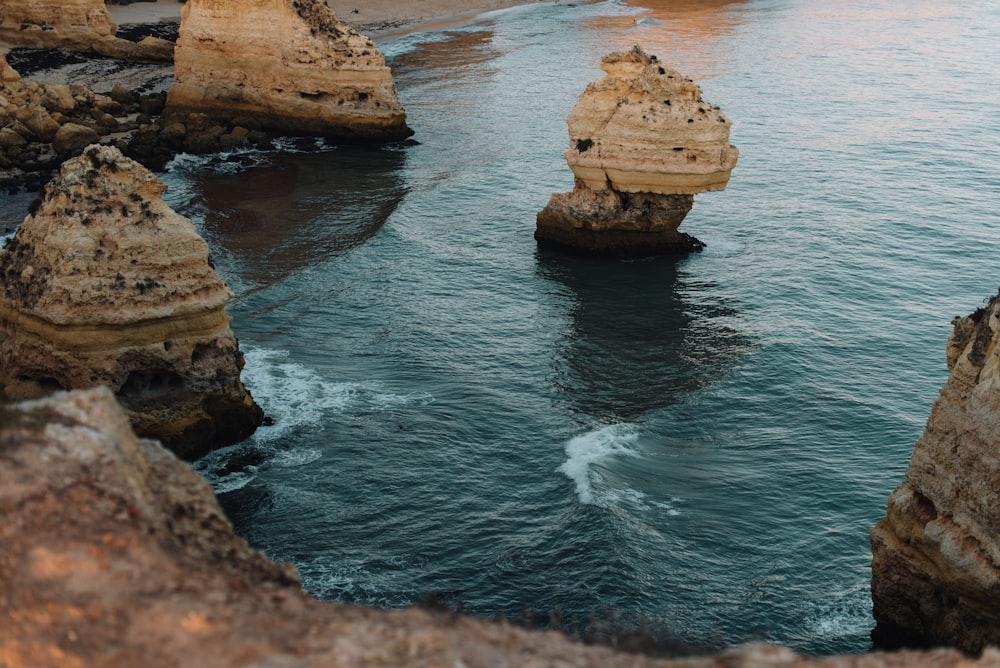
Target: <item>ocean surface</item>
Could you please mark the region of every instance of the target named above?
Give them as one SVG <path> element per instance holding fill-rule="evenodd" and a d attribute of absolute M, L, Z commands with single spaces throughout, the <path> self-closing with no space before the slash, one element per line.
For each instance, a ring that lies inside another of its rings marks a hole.
<path fill-rule="evenodd" d="M 716 646 L 760 639 L 819 654 L 867 651 L 871 627 L 869 528 L 882 516 L 947 373 L 944 350 L 953 317 L 971 312 L 1000 286 L 996 260 L 1000 227 L 1000 5 L 994 1 L 640 1 L 639 5 L 543 3 L 487 15 L 458 30 L 415 34 L 383 44 L 419 146 L 377 148 L 331 147 L 312 141 L 284 141 L 274 152 L 176 158 L 165 173 L 168 203 L 195 221 L 236 297 L 228 308 L 247 359 L 244 382 L 274 421 L 248 441 L 198 461 L 240 533 L 275 559 L 295 562 L 309 591 L 320 598 L 393 608 L 431 599 L 485 617 L 550 619 L 572 631 L 597 621 L 664 627 L 691 644 Z M 706 250 L 688 257 L 627 261 L 581 259 L 536 249 L 533 219 L 552 193 L 572 189 L 565 118 L 588 82 L 600 77 L 600 56 L 637 44 L 689 76 L 729 115 L 741 157 L 726 191 L 699 195 L 682 229 L 706 242 Z M 4 197 L 1 223 L 13 229 L 31 195 Z"/>

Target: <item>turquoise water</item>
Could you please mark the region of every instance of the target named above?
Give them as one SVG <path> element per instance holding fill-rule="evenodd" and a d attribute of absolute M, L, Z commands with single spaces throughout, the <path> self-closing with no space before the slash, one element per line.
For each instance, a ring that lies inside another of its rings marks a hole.
<path fill-rule="evenodd" d="M 547 3 L 491 14 L 460 30 L 410 36 L 384 45 L 419 145 L 405 148 L 340 148 L 288 143 L 279 152 L 177 159 L 166 174 L 169 204 L 195 219 L 237 297 L 229 307 L 247 360 L 245 382 L 274 422 L 249 441 L 199 461 L 241 533 L 276 559 L 295 561 L 309 591 L 322 598 L 399 607 L 435 594 L 476 615 L 513 617 L 530 612 L 579 629 L 595 617 L 636 619 L 665 625 L 690 643 L 715 645 L 765 639 L 820 654 L 866 651 L 871 628 L 869 528 L 881 517 L 947 372 L 943 356 L 952 318 L 977 308 L 1000 284 L 994 269 L 1000 207 L 1000 86 L 1000 6 L 993 2 L 749 2 L 648 2 L 649 11 L 609 2 L 581 6 Z M 682 229 L 708 243 L 705 251 L 680 260 L 598 261 L 540 252 L 532 239 L 534 217 L 552 192 L 570 190 L 565 119 L 586 84 L 600 75 L 599 56 L 637 43 L 694 79 L 734 122 L 732 138 L 742 154 L 727 191 L 699 195 Z"/>

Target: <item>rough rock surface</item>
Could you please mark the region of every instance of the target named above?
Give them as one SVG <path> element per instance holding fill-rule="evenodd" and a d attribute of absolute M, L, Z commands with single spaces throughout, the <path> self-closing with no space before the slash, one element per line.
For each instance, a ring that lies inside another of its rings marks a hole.
<path fill-rule="evenodd" d="M 107 38 L 113 38 L 116 28 L 103 0 L 4 0 L 0 5 L 0 39 L 14 45 L 50 48 L 62 47 L 88 51 L 95 42 Z"/>
<path fill-rule="evenodd" d="M 171 210 L 160 198 L 166 186 L 147 170 L 113 148 L 93 146 L 65 164 L 0 255 L 4 285 L 0 300 L 0 399 L 8 401 L 41 397 L 53 391 L 105 385 L 111 388 L 127 410 L 138 434 L 159 439 L 183 457 L 195 457 L 209 450 L 247 438 L 264 417 L 239 380 L 243 361 L 224 306 L 233 295 L 212 267 L 207 246 L 190 221 Z"/>
<path fill-rule="evenodd" d="M 396 94 L 390 71 L 373 42 L 338 20 L 322 0 L 188 0 L 182 11 L 182 21 L 175 57 L 176 84 L 168 92 L 167 115 L 182 122 L 191 112 L 228 121 L 240 116 L 250 116 L 265 129 L 281 133 L 324 136 L 341 139 L 400 140 L 412 134 Z"/>
<path fill-rule="evenodd" d="M 48 179 L 65 159 L 77 154 L 88 144 L 114 133 L 127 133 L 138 129 L 137 116 L 143 102 L 154 100 L 163 102 L 158 94 L 140 98 L 125 91 L 120 95 L 101 95 L 77 84 L 45 84 L 22 78 L 0 54 L 0 185 L 7 186 L 25 184 L 38 187 Z"/>
<path fill-rule="evenodd" d="M 608 54 L 601 64 L 607 76 L 589 85 L 568 117 L 570 148 L 565 155 L 576 179 L 573 193 L 555 194 L 537 218 L 536 238 L 540 243 L 597 254 L 644 255 L 701 248 L 700 242 L 676 230 L 693 204 L 693 194 L 725 188 L 739 152 L 729 142 L 730 121 L 720 109 L 702 100 L 700 89 L 680 73 L 666 67 L 637 46 L 628 52 Z"/>
<path fill-rule="evenodd" d="M 125 668 L 199 665 L 215 668 L 409 666 L 439 668 L 500 666 L 606 668 L 758 668 L 767 666 L 841 668 L 968 668 L 1000 665 L 1000 654 L 990 651 L 977 661 L 953 652 L 878 654 L 821 659 L 797 657 L 786 649 L 761 645 L 737 649 L 718 656 L 681 660 L 657 659 L 572 643 L 555 632 L 535 632 L 443 612 L 413 609 L 385 611 L 315 601 L 301 591 L 294 567 L 275 564 L 236 537 L 205 481 L 155 442 L 136 440 L 109 390 L 98 388 L 0 408 L 0 579 L 0 661 L 8 668 Z"/>
<path fill-rule="evenodd" d="M 103 0 L 4 0 L 0 5 L 0 41 L 16 46 L 44 48 L 63 48 L 81 51 L 92 51 L 101 55 L 140 62 L 171 62 L 174 44 L 167 40 L 151 38 L 138 43 L 116 36 L 117 27 L 110 15 Z"/>
<path fill-rule="evenodd" d="M 915 445 L 905 480 L 889 498 L 887 515 L 871 531 L 873 562 L 872 592 L 877 628 L 873 635 L 877 642 L 951 645 L 976 653 L 988 644 L 1000 644 L 1000 424 L 1000 295 L 991 299 L 986 307 L 953 322 L 954 330 L 948 342 L 947 361 L 951 374 L 933 407 L 924 432 Z"/>

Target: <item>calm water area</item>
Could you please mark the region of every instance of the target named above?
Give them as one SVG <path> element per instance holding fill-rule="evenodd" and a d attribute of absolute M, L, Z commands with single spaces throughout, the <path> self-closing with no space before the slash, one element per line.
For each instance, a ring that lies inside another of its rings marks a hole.
<path fill-rule="evenodd" d="M 452 31 L 414 34 L 382 44 L 419 146 L 367 148 L 288 142 L 275 152 L 177 158 L 164 174 L 169 204 L 194 220 L 236 296 L 228 308 L 247 360 L 244 382 L 274 421 L 250 440 L 198 461 L 242 535 L 276 559 L 295 562 L 309 592 L 321 598 L 392 608 L 435 596 L 481 616 L 551 615 L 572 629 L 602 617 L 662 624 L 690 643 L 717 645 L 764 639 L 819 654 L 867 651 L 871 627 L 869 528 L 882 516 L 947 373 L 944 350 L 953 317 L 971 312 L 1000 286 L 996 259 L 1000 217 L 1000 4 L 994 1 L 641 0 L 640 5 L 543 3 L 495 13 Z M 731 140 L 742 152 L 727 191 L 699 195 L 682 229 L 707 243 L 705 251 L 687 257 L 629 261 L 582 259 L 538 250 L 532 237 L 535 215 L 551 194 L 572 189 L 565 118 L 588 82 L 600 77 L 600 56 L 637 44 L 695 80 L 734 122 Z M 9 228 L 22 218 L 27 201 L 7 196 L 0 210 Z"/>

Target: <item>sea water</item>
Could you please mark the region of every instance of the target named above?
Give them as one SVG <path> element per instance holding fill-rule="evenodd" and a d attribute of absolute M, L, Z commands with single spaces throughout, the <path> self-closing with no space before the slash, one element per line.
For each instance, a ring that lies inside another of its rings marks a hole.
<path fill-rule="evenodd" d="M 485 617 L 552 619 L 571 631 L 602 619 L 664 627 L 696 646 L 772 640 L 809 653 L 865 652 L 871 627 L 869 529 L 883 514 L 946 375 L 945 348 L 952 317 L 975 310 L 1000 284 L 996 261 L 1000 205 L 1000 6 L 991 0 L 891 2 L 774 0 L 647 2 L 642 5 L 543 3 L 487 15 L 462 29 L 417 34 L 383 44 L 419 146 L 366 148 L 284 141 L 273 151 L 175 159 L 165 174 L 168 203 L 194 220 L 236 296 L 228 308 L 247 360 L 244 382 L 274 422 L 245 443 L 211 454 L 195 465 L 212 483 L 239 532 L 275 559 L 295 562 L 310 593 L 326 599 L 397 608 L 430 598 Z M 681 229 L 708 243 L 705 251 L 685 257 L 625 261 L 582 259 L 536 249 L 533 219 L 552 193 L 572 189 L 565 118 L 588 82 L 600 77 L 600 56 L 638 44 L 689 76 L 731 117 L 740 157 L 727 191 L 700 195 Z M 12 228 L 27 202 L 7 198 L 2 221 Z"/>

